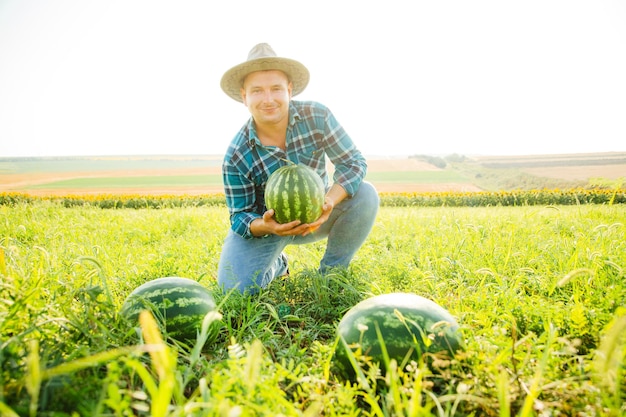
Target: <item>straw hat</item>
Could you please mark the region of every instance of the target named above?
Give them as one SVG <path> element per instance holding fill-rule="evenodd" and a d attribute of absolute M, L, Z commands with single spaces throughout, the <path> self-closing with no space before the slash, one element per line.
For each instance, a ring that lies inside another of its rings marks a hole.
<path fill-rule="evenodd" d="M 295 96 L 303 91 L 309 82 L 309 71 L 304 65 L 297 61 L 288 58 L 278 57 L 269 44 L 265 43 L 260 43 L 253 47 L 249 53 L 246 61 L 229 69 L 222 77 L 220 84 L 223 91 L 230 97 L 237 101 L 242 102 L 240 90 L 247 75 L 253 72 L 267 70 L 279 70 L 285 73 L 293 85 L 292 95 Z"/>

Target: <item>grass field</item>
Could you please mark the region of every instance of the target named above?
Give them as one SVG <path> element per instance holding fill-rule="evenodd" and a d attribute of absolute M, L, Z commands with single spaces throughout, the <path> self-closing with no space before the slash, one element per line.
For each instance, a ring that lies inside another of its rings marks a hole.
<path fill-rule="evenodd" d="M 219 192 L 223 191 L 221 172 L 221 158 L 216 156 L 160 157 L 140 157 L 97 158 L 93 157 L 14 159 L 0 160 L 0 191 L 26 192 L 41 195 L 59 195 L 75 193 L 90 193 L 111 192 L 124 193 L 199 194 Z M 465 183 L 464 189 L 473 188 L 463 176 L 452 171 L 444 171 L 408 158 L 393 160 L 372 160 L 368 180 L 375 182 L 382 190 L 399 188 L 414 192 L 417 188 L 442 186 L 446 189 L 458 187 L 455 182 Z"/>
<path fill-rule="evenodd" d="M 222 179 L 221 175 L 213 174 L 215 175 L 174 175 L 132 176 L 96 177 L 88 178 L 79 178 L 55 181 L 31 186 L 32 190 L 80 190 L 123 189 L 127 188 L 138 189 L 152 189 L 169 188 L 174 186 L 183 188 L 193 186 L 197 187 L 204 186 L 217 186 L 222 187 Z"/>
<path fill-rule="evenodd" d="M 56 158 L 0 158 L 0 192 L 23 192 L 38 195 L 60 195 L 81 193 L 172 194 L 184 194 L 197 195 L 223 191 L 221 176 L 221 156 L 209 155 L 191 155 L 183 156 L 60 157 Z M 369 157 L 367 180 L 371 182 L 382 192 L 475 191 L 485 190 L 494 191 L 521 188 L 527 189 L 583 187 L 599 179 L 614 181 L 626 177 L 626 153 L 617 152 L 601 154 L 551 155 L 472 157 L 460 162 L 450 163 L 444 168 L 439 168 L 428 162 L 430 158 L 406 157 Z"/>
<path fill-rule="evenodd" d="M 54 181 L 30 186 L 31 190 L 80 190 L 123 189 L 127 188 L 138 189 L 155 189 L 177 187 L 199 187 L 203 186 L 212 187 L 217 186 L 222 187 L 222 178 L 220 174 L 211 175 L 175 175 L 135 176 L 89 177 L 78 178 Z M 413 171 L 409 172 L 376 172 L 369 174 L 366 179 L 380 185 L 385 183 L 398 184 L 412 183 L 429 184 L 444 184 L 452 182 L 466 182 L 465 178 L 453 171 Z"/>
<path fill-rule="evenodd" d="M 0 208 L 0 415 L 171 416 L 454 416 L 621 416 L 626 414 L 626 206 L 620 205 L 444 208 L 381 208 L 375 227 L 349 269 L 322 276 L 315 272 L 325 244 L 288 247 L 291 276 L 275 282 L 257 297 L 227 296 L 216 287 L 215 278 L 221 243 L 229 226 L 225 207 L 104 210 L 89 206 L 69 208 L 43 201 Z M 431 299 L 450 311 L 460 323 L 467 349 L 452 361 L 439 363 L 434 370 L 416 362 L 385 376 L 370 368 L 361 383 L 349 384 L 335 374 L 332 357 L 337 322 L 350 307 L 370 295 L 397 291 L 412 292 Z M 152 345 L 143 345 L 134 329 L 116 314 L 126 295 L 143 282 L 161 276 L 184 276 L 197 280 L 216 295 L 223 318 L 218 340 L 201 350 L 189 350 L 170 340 L 151 339 Z M 276 313 L 278 304 L 289 304 L 293 314 L 283 318 Z"/>

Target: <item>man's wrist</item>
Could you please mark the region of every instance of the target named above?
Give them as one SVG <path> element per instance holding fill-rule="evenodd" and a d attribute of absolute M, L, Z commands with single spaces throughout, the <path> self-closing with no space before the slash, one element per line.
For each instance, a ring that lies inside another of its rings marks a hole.
<path fill-rule="evenodd" d="M 268 235 L 269 233 L 263 226 L 264 222 L 262 217 L 261 217 L 254 219 L 250 224 L 249 229 L 251 235 L 255 237 L 263 237 Z"/>

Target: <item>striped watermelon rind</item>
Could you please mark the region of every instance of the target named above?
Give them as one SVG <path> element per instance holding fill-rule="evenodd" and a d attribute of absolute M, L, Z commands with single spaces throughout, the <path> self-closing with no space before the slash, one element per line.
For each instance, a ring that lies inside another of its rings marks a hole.
<path fill-rule="evenodd" d="M 209 312 L 217 310 L 215 299 L 208 289 L 192 279 L 179 277 L 164 277 L 149 281 L 141 285 L 131 292 L 124 302 L 119 313 L 131 323 L 137 323 L 140 312 L 144 310 L 150 310 L 164 329 L 168 336 L 175 340 L 185 342 L 194 341 L 201 330 L 203 319 Z M 217 337 L 217 330 L 214 325 L 211 330 L 210 336 L 207 342 Z"/>
<path fill-rule="evenodd" d="M 267 209 L 273 209 L 275 213 L 274 217 L 278 223 L 284 224 L 298 219 L 303 224 L 314 222 L 321 215 L 325 196 L 325 188 L 321 177 L 311 168 L 302 164 L 289 164 L 279 168 L 270 175 L 265 188 L 265 202 Z"/>
<path fill-rule="evenodd" d="M 378 363 L 381 369 L 386 369 L 386 362 L 383 351 L 382 341 L 387 352 L 389 360 L 395 359 L 399 366 L 411 360 L 418 362 L 424 354 L 445 354 L 453 358 L 455 352 L 464 347 L 458 324 L 448 311 L 433 301 L 411 293 L 390 293 L 372 297 L 362 301 L 350 309 L 339 322 L 336 333 L 340 339 L 334 354 L 334 364 L 340 375 L 353 380 L 356 371 L 349 357 L 365 355 L 372 363 Z"/>

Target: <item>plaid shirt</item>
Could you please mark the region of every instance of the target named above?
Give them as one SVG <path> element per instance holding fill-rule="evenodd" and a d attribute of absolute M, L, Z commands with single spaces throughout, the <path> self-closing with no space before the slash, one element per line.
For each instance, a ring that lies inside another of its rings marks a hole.
<path fill-rule="evenodd" d="M 307 165 L 316 170 L 328 189 L 328 174 L 326 170 L 326 155 L 335 167 L 333 178 L 334 182 L 342 186 L 351 197 L 357 191 L 366 173 L 367 165 L 364 157 L 327 107 L 319 103 L 307 101 L 291 101 L 289 105 L 289 123 L 286 134 L 286 152 L 276 147 L 262 145 L 257 135 L 252 118 L 245 124 L 233 139 L 226 153 L 223 163 L 223 178 L 226 200 L 229 211 L 232 230 L 245 238 L 253 238 L 249 224 L 265 212 L 264 193 L 266 183 L 270 174 L 290 161 Z"/>

